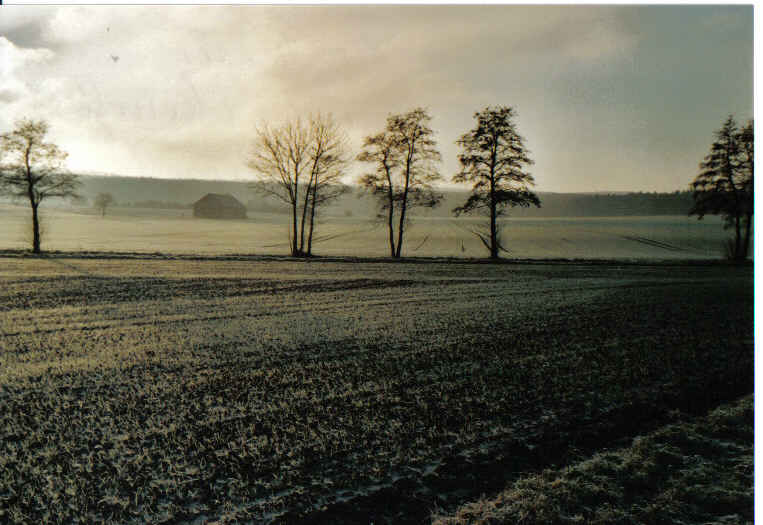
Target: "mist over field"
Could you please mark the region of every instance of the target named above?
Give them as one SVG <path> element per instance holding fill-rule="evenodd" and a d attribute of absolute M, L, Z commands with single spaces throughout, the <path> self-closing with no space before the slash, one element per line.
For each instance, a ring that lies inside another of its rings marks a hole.
<path fill-rule="evenodd" d="M 252 181 L 172 179 L 138 177 L 82 175 L 79 193 L 91 204 L 99 193 L 110 193 L 115 199 L 117 205 L 140 207 L 151 205 L 156 208 L 177 207 L 191 208 L 194 203 L 208 193 L 230 194 L 246 205 L 254 215 L 260 212 L 289 213 L 289 208 L 277 200 L 258 193 L 252 189 Z M 540 191 L 542 207 L 515 208 L 510 211 L 511 217 L 607 216 L 636 215 L 687 215 L 692 203 L 692 198 L 687 186 L 685 190 L 668 193 L 644 192 L 552 193 Z M 326 212 L 330 215 L 357 215 L 361 217 L 374 216 L 377 212 L 377 203 L 369 192 L 354 184 L 349 192 L 326 204 Z M 453 218 L 453 208 L 462 204 L 468 196 L 468 189 L 448 186 L 437 188 L 444 198 L 440 204 L 432 209 L 427 208 L 417 210 L 417 214 L 421 215 Z"/>
<path fill-rule="evenodd" d="M 112 207 L 104 218 L 92 208 L 50 208 L 42 215 L 46 248 L 53 251 L 88 251 L 215 255 L 220 254 L 289 255 L 289 215 L 249 211 L 245 220 L 222 220 L 194 218 L 190 209 L 169 209 Z M 726 235 L 718 218 L 710 217 L 702 221 L 682 216 L 642 216 L 638 217 L 586 217 L 510 218 L 504 220 L 504 240 L 508 257 L 520 259 L 723 259 Z M 325 215 L 317 232 L 314 251 L 319 256 L 386 257 L 385 232 L 382 224 L 370 214 L 362 215 L 357 210 L 348 216 L 338 210 L 336 215 Z M 440 257 L 483 258 L 487 251 L 469 229 L 481 219 L 438 217 L 417 217 L 403 248 L 405 255 L 412 257 Z M 6 226 L 0 233 L 0 249 L 23 250 L 29 245 L 29 211 L 23 207 L 2 204 L 0 213 Z"/>
<path fill-rule="evenodd" d="M 233 181 L 170 180 L 105 176 L 83 176 L 82 200 L 73 205 L 61 200 L 43 211 L 44 237 L 47 249 L 62 251 L 91 251 L 279 255 L 288 254 L 289 207 L 254 192 L 248 183 Z M 511 258 L 608 259 L 711 259 L 724 257 L 723 245 L 727 236 L 718 217 L 710 216 L 700 221 L 685 214 L 692 200 L 688 192 L 667 194 L 645 193 L 602 194 L 542 194 L 542 208 L 517 208 L 502 221 L 507 253 Z M 316 236 L 315 255 L 385 257 L 385 226 L 377 217 L 377 202 L 357 187 L 322 209 Z M 477 217 L 453 217 L 452 210 L 466 198 L 466 191 L 445 190 L 443 202 L 436 208 L 416 211 L 404 248 L 408 256 L 478 258 L 488 254 L 471 230 L 484 219 Z M 29 210 L 17 202 L 0 203 L 0 216 L 6 225 L 0 234 L 0 249 L 22 249 L 28 244 Z M 247 219 L 219 220 L 193 217 L 193 203 L 208 193 L 230 194 L 247 206 Z M 116 199 L 102 218 L 93 204 L 96 196 L 106 191 Z"/>

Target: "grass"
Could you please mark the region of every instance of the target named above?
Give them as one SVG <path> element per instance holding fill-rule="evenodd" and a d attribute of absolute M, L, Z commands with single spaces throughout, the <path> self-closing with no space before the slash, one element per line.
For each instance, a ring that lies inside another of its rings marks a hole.
<path fill-rule="evenodd" d="M 676 409 L 701 411 L 752 390 L 753 268 L 705 265 L 593 265 L 410 263 L 146 258 L 69 258 L 0 258 L 0 499 L 0 521 L 19 523 L 170 523 L 203 521 L 273 523 L 422 523 L 436 506 L 452 512 L 459 505 L 505 488 L 513 472 L 529 472 L 568 463 L 570 459 L 667 422 Z"/>
<path fill-rule="evenodd" d="M 568 523 L 608 524 L 681 523 L 688 524 L 729 523 L 754 523 L 754 481 L 753 477 L 754 405 L 753 395 L 749 395 L 736 402 L 719 407 L 706 416 L 694 419 L 676 416 L 683 421 L 668 425 L 654 432 L 635 438 L 630 446 L 596 454 L 591 458 L 562 469 L 550 469 L 520 478 L 498 496 L 463 505 L 452 516 L 434 516 L 433 525 L 563 524 Z"/>
<path fill-rule="evenodd" d="M 97 251 L 219 255 L 236 253 L 286 255 L 289 251 L 287 215 L 256 213 L 248 220 L 234 221 L 194 219 L 189 210 L 145 210 L 130 208 L 113 208 L 103 219 L 91 209 L 60 209 L 43 207 L 43 249 L 53 251 Z M 509 219 L 505 223 L 503 243 L 510 252 L 506 257 L 524 259 L 564 258 L 569 259 L 717 259 L 723 257 L 727 235 L 717 217 L 706 217 L 703 221 L 681 216 L 663 217 L 575 218 Z M 478 238 L 470 232 L 479 219 L 464 217 L 457 219 L 416 217 L 406 235 L 404 255 L 414 257 L 486 257 L 487 253 Z M 384 226 L 365 217 L 342 217 L 328 216 L 321 219 L 316 232 L 315 253 L 324 256 L 345 256 L 384 257 L 388 255 L 388 243 Z M 0 205 L 4 227 L 0 233 L 0 249 L 29 249 L 30 228 L 29 209 L 22 206 Z"/>

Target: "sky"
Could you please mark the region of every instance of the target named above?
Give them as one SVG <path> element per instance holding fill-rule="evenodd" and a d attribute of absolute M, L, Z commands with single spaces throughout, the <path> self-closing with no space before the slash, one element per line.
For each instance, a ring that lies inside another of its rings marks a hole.
<path fill-rule="evenodd" d="M 67 165 L 71 171 L 174 178 L 250 180 L 255 176 L 245 165 L 256 127 L 320 113 L 331 113 L 348 135 L 353 153 L 359 152 L 363 137 L 382 131 L 387 116 L 420 107 L 428 108 L 443 160 L 440 169 L 446 182 L 458 171 L 456 140 L 474 126 L 474 113 L 488 106 L 514 106 L 519 130 L 535 163 L 530 169 L 539 191 L 572 192 L 603 191 L 669 191 L 687 189 L 723 120 L 731 113 L 742 123 L 753 116 L 753 6 L 433 6 L 176 6 L 59 6 L 7 5 L 0 7 L 0 132 L 10 131 L 20 117 L 48 120 L 51 140 L 69 153 Z M 345 179 L 350 183 L 367 168 L 355 163 Z"/>

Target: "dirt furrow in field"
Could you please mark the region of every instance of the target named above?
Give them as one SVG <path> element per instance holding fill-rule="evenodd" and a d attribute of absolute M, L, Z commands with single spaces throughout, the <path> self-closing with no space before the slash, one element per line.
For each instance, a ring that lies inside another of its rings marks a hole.
<path fill-rule="evenodd" d="M 5 508 L 42 520 L 39 500 L 63 522 L 77 514 L 91 521 L 126 522 L 165 518 L 183 522 L 202 517 L 297 523 L 422 522 L 434 504 L 453 505 L 505 483 L 508 472 L 553 461 L 570 447 L 593 446 L 655 420 L 690 401 L 704 406 L 750 384 L 752 301 L 750 277 L 726 279 L 724 272 L 702 272 L 692 277 L 667 271 L 625 273 L 614 280 L 562 268 L 553 274 L 478 283 L 418 280 L 414 286 L 388 288 L 294 289 L 285 293 L 210 297 L 189 296 L 181 299 L 128 300 L 78 308 L 11 310 L 1 314 L 3 330 L 19 332 L 1 340 L 13 350 L 0 353 L 0 402 L 9 409 L 0 414 L 0 502 Z M 64 486 L 73 508 L 58 505 Z M 216 287 L 212 282 L 199 284 L 203 295 Z"/>

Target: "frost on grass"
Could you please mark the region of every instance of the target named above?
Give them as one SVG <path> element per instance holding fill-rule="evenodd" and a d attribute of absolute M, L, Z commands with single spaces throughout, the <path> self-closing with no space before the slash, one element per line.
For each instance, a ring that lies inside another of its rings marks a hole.
<path fill-rule="evenodd" d="M 45 250 L 84 251 L 116 251 L 145 253 L 202 254 L 249 253 L 283 255 L 290 253 L 287 237 L 290 215 L 257 213 L 257 218 L 241 221 L 193 220 L 187 210 L 143 210 L 131 208 L 115 208 L 102 220 L 94 221 L 92 215 L 64 209 L 48 208 L 46 214 L 50 232 L 45 241 Z M 614 258 L 665 259 L 722 258 L 726 234 L 716 216 L 706 217 L 701 221 L 682 216 L 656 216 L 652 217 L 609 217 L 509 218 L 505 221 L 504 242 L 515 258 Z M 403 254 L 410 256 L 485 257 L 488 252 L 471 230 L 482 218 L 425 217 L 421 215 L 407 232 Z M 333 217 L 327 214 L 321 221 L 319 238 L 315 239 L 315 253 L 324 256 L 340 255 L 382 257 L 388 254 L 387 232 L 381 223 L 360 218 Z M 3 225 L 0 231 L 0 246 L 22 250 L 28 248 L 28 207 L 0 203 Z"/>
<path fill-rule="evenodd" d="M 752 523 L 754 498 L 753 461 L 754 402 L 752 394 L 734 403 L 722 406 L 705 417 L 668 425 L 655 432 L 635 438 L 630 447 L 597 454 L 589 459 L 561 470 L 549 470 L 522 478 L 496 497 L 463 505 L 454 515 L 434 517 L 433 525 L 490 524 L 531 524 L 572 523 L 605 524 L 679 523 L 688 524 L 731 523 Z"/>
<path fill-rule="evenodd" d="M 444 495 L 452 506 L 501 489 L 509 480 L 501 469 L 490 491 L 479 488 L 485 472 L 508 447 L 526 452 L 550 449 L 549 439 L 603 441 L 636 420 L 656 418 L 688 399 L 705 404 L 728 400 L 735 389 L 752 386 L 752 269 L 707 267 L 413 264 L 195 260 L 61 259 L 0 259 L 0 517 L 0 523 L 145 523 L 202 521 L 316 523 L 421 523 Z M 351 516 L 362 499 L 369 505 Z"/>

